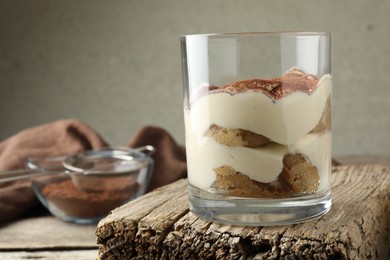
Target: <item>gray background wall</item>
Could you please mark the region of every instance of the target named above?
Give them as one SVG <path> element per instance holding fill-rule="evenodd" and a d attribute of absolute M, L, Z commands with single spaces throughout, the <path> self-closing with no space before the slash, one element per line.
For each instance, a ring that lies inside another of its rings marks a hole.
<path fill-rule="evenodd" d="M 256 0 L 196 0 L 115 0 L 111 1 L 93 0 L 68 1 L 64 0 L 0 0 L 0 140 L 5 138 L 25 128 L 61 118 L 75 117 L 88 123 L 113 144 L 126 144 L 135 130 L 149 123 L 165 127 L 179 143 L 184 143 L 184 131 L 182 109 L 182 89 L 179 36 L 183 34 L 218 32 L 297 30 L 308 31 L 329 31 L 333 33 L 334 125 L 334 151 L 335 155 L 390 153 L 390 101 L 390 28 L 389 23 L 390 1 L 382 0 L 316 0 Z"/>

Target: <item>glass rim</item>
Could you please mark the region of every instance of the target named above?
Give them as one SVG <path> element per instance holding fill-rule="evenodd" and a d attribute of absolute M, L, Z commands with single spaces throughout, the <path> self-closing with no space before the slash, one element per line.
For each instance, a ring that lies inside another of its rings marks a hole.
<path fill-rule="evenodd" d="M 285 36 L 290 36 L 294 37 L 295 36 L 325 36 L 329 37 L 331 36 L 331 32 L 327 31 L 270 31 L 268 32 L 231 32 L 213 33 L 195 34 L 181 35 L 180 38 L 184 39 L 188 37 L 203 37 L 216 38 L 243 37 L 257 37 L 278 36 L 280 37 Z"/>

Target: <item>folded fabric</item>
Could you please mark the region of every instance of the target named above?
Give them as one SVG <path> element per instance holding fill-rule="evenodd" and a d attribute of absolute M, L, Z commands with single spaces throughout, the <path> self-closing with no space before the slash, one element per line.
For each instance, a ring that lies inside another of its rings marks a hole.
<path fill-rule="evenodd" d="M 83 122 L 73 119 L 64 119 L 24 130 L 5 140 L 0 143 L 0 170 L 6 170 L 21 169 L 25 168 L 25 162 L 28 157 L 47 157 L 69 155 L 88 150 L 95 150 L 108 145 L 106 141 L 95 131 Z M 151 126 L 147 126 L 140 129 L 131 139 L 128 145 L 133 148 L 145 145 L 152 145 L 157 149 L 153 156 L 155 162 L 154 169 L 150 185 L 148 191 L 160 186 L 164 185 L 186 176 L 186 169 L 185 152 L 184 147 L 177 144 L 167 131 L 159 127 Z M 28 180 L 21 180 L 4 184 L 0 186 L 0 222 L 12 219 L 28 211 L 37 205 L 38 201 L 34 193 Z"/>
<path fill-rule="evenodd" d="M 187 173 L 186 155 L 185 148 L 177 144 L 173 138 L 163 128 L 152 126 L 146 126 L 138 130 L 130 141 L 128 146 L 134 148 L 146 145 L 151 145 L 155 147 L 157 151 L 153 154 L 154 164 L 154 170 L 147 191 L 150 191 L 156 188 L 173 182 L 181 178 L 186 177 Z"/>

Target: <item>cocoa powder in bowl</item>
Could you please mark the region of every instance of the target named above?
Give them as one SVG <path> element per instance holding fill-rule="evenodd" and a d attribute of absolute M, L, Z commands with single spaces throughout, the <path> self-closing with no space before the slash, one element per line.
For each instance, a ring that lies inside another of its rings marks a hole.
<path fill-rule="evenodd" d="M 40 186 L 43 199 L 46 200 L 47 205 L 52 213 L 64 220 L 82 223 L 95 222 L 108 214 L 111 210 L 128 202 L 136 195 L 140 185 L 135 180 L 129 183 L 124 187 L 122 179 L 118 178 L 117 182 L 122 182 L 122 189 L 117 190 L 113 189 L 94 191 L 84 190 L 75 186 L 71 178 L 65 176 L 54 181 L 51 179 L 49 184 L 47 178 L 46 181 L 34 181 L 35 186 Z"/>
<path fill-rule="evenodd" d="M 32 186 L 36 194 L 40 200 L 49 210 L 55 216 L 65 221 L 80 223 L 91 223 L 96 222 L 107 215 L 111 210 L 122 205 L 144 193 L 150 180 L 153 166 L 153 159 L 146 155 L 154 152 L 154 147 L 149 146 L 145 146 L 136 149 L 124 148 L 113 148 L 109 147 L 96 151 L 89 151 L 64 158 L 31 158 L 27 164 L 30 169 L 35 169 L 41 171 L 45 175 L 37 177 L 32 177 Z"/>

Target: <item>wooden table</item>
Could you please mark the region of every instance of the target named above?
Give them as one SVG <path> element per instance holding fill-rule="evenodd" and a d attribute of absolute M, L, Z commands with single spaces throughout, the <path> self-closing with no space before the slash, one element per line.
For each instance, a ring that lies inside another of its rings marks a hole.
<path fill-rule="evenodd" d="M 95 232 L 97 225 L 78 225 L 69 223 L 65 223 L 53 217 L 40 207 L 35 212 L 16 220 L 9 222 L 0 225 L 0 259 L 58 259 L 95 259 L 98 254 Z M 390 153 L 389 155 L 351 156 L 343 156 L 335 158 L 342 164 L 375 164 L 390 165 Z"/>
<path fill-rule="evenodd" d="M 38 207 L 33 213 L 19 219 L 0 225 L 0 259 L 58 259 L 96 259 L 97 253 L 97 247 L 95 235 L 96 225 L 80 225 L 63 222 L 52 216 L 43 209 Z"/>

